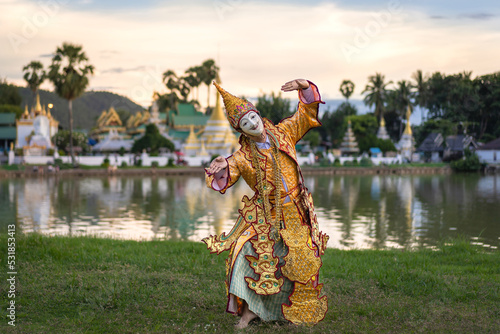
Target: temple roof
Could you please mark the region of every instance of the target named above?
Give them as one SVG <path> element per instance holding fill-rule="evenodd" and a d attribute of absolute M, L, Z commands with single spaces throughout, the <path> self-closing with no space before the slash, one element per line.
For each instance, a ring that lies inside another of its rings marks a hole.
<path fill-rule="evenodd" d="M 195 117 L 195 118 L 188 116 L 176 116 L 174 119 L 174 126 L 190 126 L 188 125 L 202 126 L 206 125 L 207 122 L 209 118 L 210 117 L 202 115 L 204 116 Z"/>
<path fill-rule="evenodd" d="M 2 124 L 15 125 L 16 121 L 16 114 L 14 113 L 0 113 L 0 124 Z"/>
<path fill-rule="evenodd" d="M 16 127 L 12 127 L 0 126 L 0 139 L 8 139 L 15 140 L 17 135 L 17 132 Z"/>
<path fill-rule="evenodd" d="M 446 137 L 446 140 L 447 150 L 456 151 L 462 151 L 466 148 L 470 147 L 471 145 L 475 147 L 479 146 L 477 144 L 471 136 L 465 135 L 454 135 Z"/>
<path fill-rule="evenodd" d="M 419 145 L 418 151 L 427 152 L 439 152 L 444 150 L 443 146 L 444 140 L 441 134 L 439 133 L 430 133 L 424 140 L 420 146 Z"/>
<path fill-rule="evenodd" d="M 489 142 L 482 146 L 477 149 L 478 150 L 500 150 L 500 138 L 498 138 L 494 140 Z"/>

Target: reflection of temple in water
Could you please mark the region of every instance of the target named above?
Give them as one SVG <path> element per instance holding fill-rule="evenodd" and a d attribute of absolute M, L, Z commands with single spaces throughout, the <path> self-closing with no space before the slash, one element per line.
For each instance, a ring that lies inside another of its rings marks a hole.
<path fill-rule="evenodd" d="M 48 228 L 51 213 L 50 198 L 50 192 L 48 191 L 54 180 L 34 179 L 25 179 L 19 186 L 20 189 L 16 189 L 16 191 L 11 193 L 15 197 L 18 204 L 17 207 L 17 219 L 26 227 L 22 230 L 26 232 L 39 232 Z"/>
<path fill-rule="evenodd" d="M 204 177 L 111 177 L 79 178 L 47 177 L 7 180 L 0 180 L 1 224 L 18 222 L 21 230 L 53 234 L 70 234 L 87 233 L 131 239 L 175 239 L 199 241 L 206 236 L 230 231 L 237 217 L 241 198 L 252 193 L 244 182 L 238 182 L 223 195 L 206 187 Z M 500 234 L 497 211 L 500 203 L 499 176 L 482 177 L 478 175 L 459 176 L 455 175 L 385 176 L 307 176 L 306 184 L 313 192 L 320 228 L 331 237 L 329 246 L 339 248 L 375 248 L 413 246 L 416 242 L 431 245 L 444 236 L 453 236 L 460 233 L 488 238 L 489 245 L 498 245 Z"/>

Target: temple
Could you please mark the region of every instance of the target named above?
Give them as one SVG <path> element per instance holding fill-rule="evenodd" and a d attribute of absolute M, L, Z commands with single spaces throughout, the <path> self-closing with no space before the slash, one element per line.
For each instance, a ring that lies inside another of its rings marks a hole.
<path fill-rule="evenodd" d="M 349 119 L 348 124 L 347 132 L 343 139 L 340 149 L 342 156 L 348 156 L 355 155 L 359 153 L 359 148 L 351 126 L 351 122 Z"/>
<path fill-rule="evenodd" d="M 408 161 L 412 161 L 412 157 L 414 150 L 414 141 L 410 122 L 411 110 L 409 105 L 408 107 L 406 115 L 407 120 L 405 129 L 403 134 L 400 140 L 397 145 L 397 149 L 398 148 L 402 157 L 408 160 Z"/>
<path fill-rule="evenodd" d="M 45 106 L 42 107 L 39 96 L 37 93 L 35 106 L 34 105 L 29 112 L 27 104 L 23 114 L 20 119 L 16 121 L 17 134 L 15 147 L 18 149 L 23 149 L 23 154 L 26 156 L 34 155 L 38 156 L 47 154 L 49 149 L 54 149 L 55 147 L 51 140 L 51 139 L 58 131 L 59 122 L 55 120 L 51 114 L 50 109 L 46 110 Z"/>
<path fill-rule="evenodd" d="M 379 128 L 377 134 L 377 138 L 381 139 L 386 140 L 390 139 L 385 126 L 385 119 L 381 116 Z"/>
<path fill-rule="evenodd" d="M 237 138 L 232 129 L 222 109 L 222 106 L 220 100 L 220 93 L 216 90 L 216 105 L 214 110 L 201 133 L 199 141 L 199 150 L 205 149 L 212 155 L 217 155 L 228 156 L 238 148 L 239 144 Z M 217 81 L 220 85 L 220 80 L 218 77 Z"/>
<path fill-rule="evenodd" d="M 100 140 L 102 140 L 107 137 L 108 134 L 112 132 L 124 135 L 126 134 L 126 128 L 123 124 L 118 114 L 114 108 L 110 107 L 108 111 L 103 110 L 97 121 L 96 128 L 92 132 L 92 136 Z"/>

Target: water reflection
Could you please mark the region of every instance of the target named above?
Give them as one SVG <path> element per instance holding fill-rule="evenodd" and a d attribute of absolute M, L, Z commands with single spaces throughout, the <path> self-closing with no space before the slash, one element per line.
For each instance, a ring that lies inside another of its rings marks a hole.
<path fill-rule="evenodd" d="M 203 177 L 176 177 L 39 178 L 33 179 L 0 180 L 0 214 L 1 226 L 17 222 L 24 231 L 36 231 L 51 234 L 70 234 L 89 233 L 131 239 L 167 239 L 198 240 L 210 234 L 219 234 L 230 229 L 236 219 L 241 197 L 252 192 L 243 182 L 239 182 L 223 196 L 206 188 Z M 305 179 L 307 187 L 312 191 L 321 228 L 332 237 L 328 247 L 345 248 L 374 248 L 411 246 L 416 244 L 433 245 L 448 237 L 464 235 L 485 247 L 498 247 L 500 242 L 500 220 L 498 208 L 500 204 L 500 176 L 458 175 L 435 175 L 431 176 L 310 176 Z"/>

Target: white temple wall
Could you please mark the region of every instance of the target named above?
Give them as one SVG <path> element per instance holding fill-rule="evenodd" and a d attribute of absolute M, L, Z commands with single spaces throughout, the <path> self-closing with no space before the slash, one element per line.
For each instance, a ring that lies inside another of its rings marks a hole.
<path fill-rule="evenodd" d="M 475 152 L 478 156 L 480 161 L 484 163 L 499 164 L 500 164 L 500 150 L 476 150 L 476 152 Z"/>
<path fill-rule="evenodd" d="M 16 148 L 21 148 L 28 145 L 28 142 L 26 141 L 26 137 L 30 135 L 33 130 L 33 126 L 31 125 L 18 125 L 17 130 L 17 143 Z"/>

